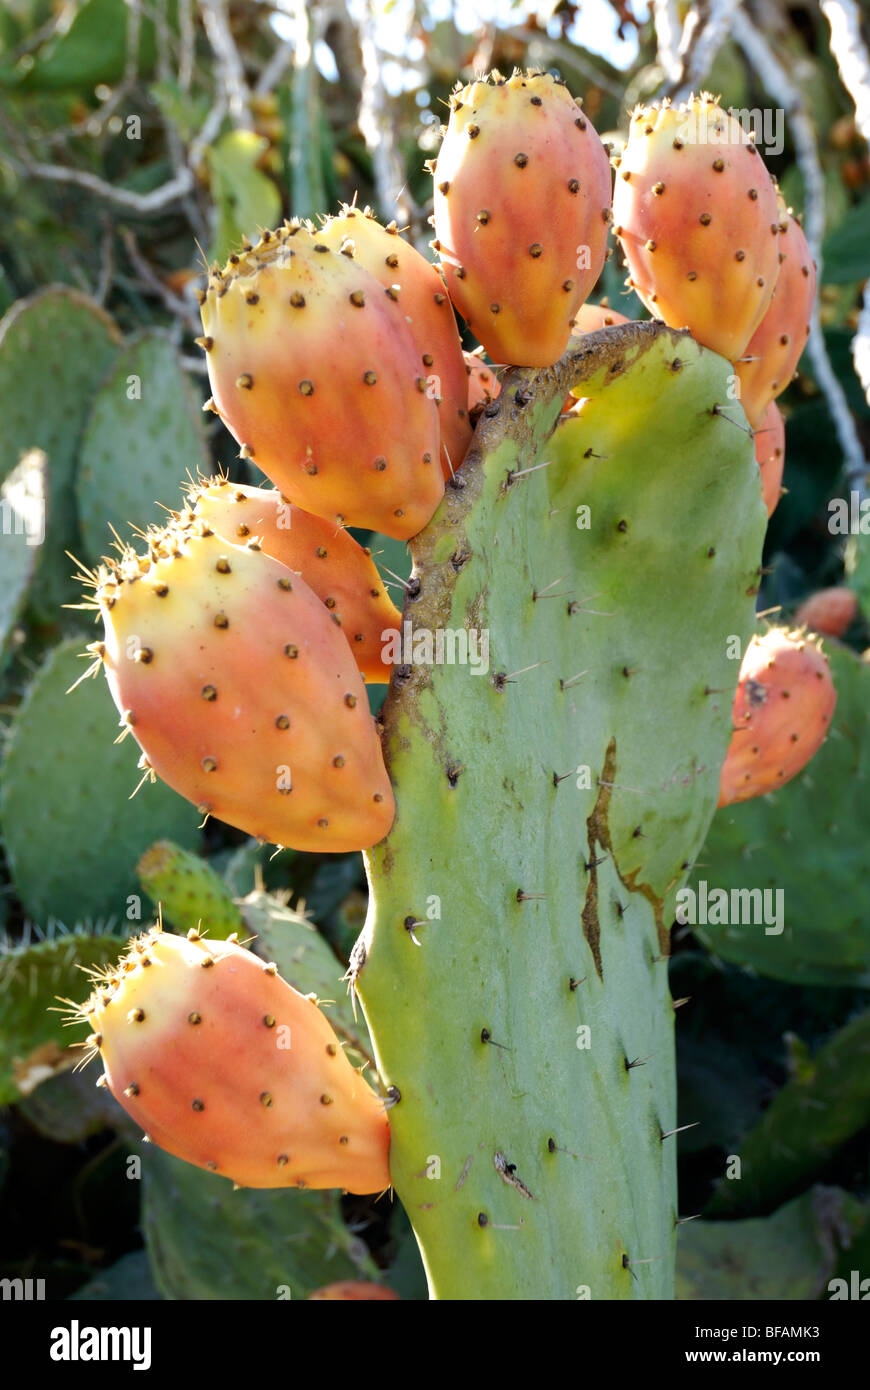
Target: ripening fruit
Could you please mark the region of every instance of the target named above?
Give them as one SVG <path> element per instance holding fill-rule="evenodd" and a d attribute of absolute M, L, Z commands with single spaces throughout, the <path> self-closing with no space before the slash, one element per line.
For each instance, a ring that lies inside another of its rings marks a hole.
<path fill-rule="evenodd" d="M 786 389 L 794 374 L 809 336 L 817 279 L 816 268 L 801 226 L 782 203 L 780 226 L 780 270 L 773 299 L 748 344 L 741 360 L 734 364 L 740 384 L 740 400 L 751 426 L 760 424 L 767 406 Z"/>
<path fill-rule="evenodd" d="M 335 622 L 339 623 L 365 681 L 389 683 L 393 666 L 384 660 L 385 632 L 400 631 L 403 618 L 389 596 L 369 550 L 360 546 L 348 531 L 292 505 L 275 490 L 233 484 L 222 478 L 198 483 L 188 494 L 187 503 L 193 514 L 206 522 L 217 534 L 240 546 L 255 537 L 263 551 L 297 572 L 322 601 Z"/>
<path fill-rule="evenodd" d="M 318 1289 L 308 1296 L 308 1301 L 327 1300 L 352 1301 L 366 1301 L 399 1300 L 400 1296 L 392 1290 L 383 1285 L 365 1281 L 346 1280 L 337 1282 Z"/>
<path fill-rule="evenodd" d="M 492 367 L 481 359 L 477 354 L 465 352 L 463 356 L 467 375 L 468 405 L 469 412 L 480 404 L 488 404 L 500 394 L 501 384 Z"/>
<path fill-rule="evenodd" d="M 805 600 L 795 614 L 795 623 L 819 634 L 840 638 L 846 633 L 857 615 L 858 603 L 855 593 L 846 586 L 835 586 L 820 590 Z"/>
<path fill-rule="evenodd" d="M 595 285 L 604 263 L 610 214 L 611 178 L 608 157 L 594 128 L 562 82 L 547 73 L 514 74 L 509 80 L 496 73 L 453 92 L 448 126 L 434 167 L 434 248 L 439 254 L 451 299 L 494 362 L 544 367 L 555 362 L 566 348 L 575 315 Z"/>
<path fill-rule="evenodd" d="M 771 630 L 761 636 L 756 635 L 744 655 L 735 696 L 732 719 L 734 730 L 720 778 L 719 807 L 772 792 L 798 774 L 806 766 L 826 737 L 837 699 L 826 657 L 804 631 Z"/>
<path fill-rule="evenodd" d="M 199 518 L 183 517 L 148 535 L 148 555 L 126 551 L 119 561 L 108 561 L 89 579 L 105 629 L 104 640 L 91 646 L 104 670 L 122 723 L 143 749 L 142 767 L 194 803 L 202 816 L 213 816 L 256 837 L 301 850 L 343 852 L 370 847 L 386 835 L 394 817 L 394 802 L 364 684 L 345 637 L 319 598 L 299 576 L 251 542 L 246 546 L 232 545 Z"/>
<path fill-rule="evenodd" d="M 770 304 L 779 272 L 779 215 L 776 190 L 760 155 L 739 122 L 704 93 L 676 108 L 666 103 L 638 108 L 632 115 L 628 141 L 618 165 L 613 202 L 614 230 L 621 243 L 630 271 L 629 283 L 652 314 L 673 328 L 688 328 L 697 341 L 734 362 L 741 356 Z"/>
<path fill-rule="evenodd" d="M 207 365 L 213 394 L 210 404 L 242 447 L 242 457 L 252 457 L 284 496 L 304 510 L 335 522 L 373 529 L 406 540 L 425 527 L 443 496 L 444 479 L 439 465 L 439 414 L 406 319 L 399 289 L 383 286 L 359 264 L 333 250 L 304 226 L 291 223 L 230 259 L 223 271 L 214 270 L 201 309 Z"/>
<path fill-rule="evenodd" d="M 313 995 L 303 996 L 278 975 L 277 969 L 238 944 L 236 936 L 214 942 L 192 929 L 185 938 L 154 928 L 129 942 L 127 953 L 116 966 L 93 974 L 95 986 L 90 998 L 74 1014 L 93 1028 L 90 1056 L 99 1055 L 104 1067 L 104 1084 L 152 1142 L 187 1162 L 222 1175 L 240 1186 L 259 1188 L 298 1187 L 339 1188 L 358 1193 L 379 1192 L 389 1187 L 389 1125 L 383 1101 L 349 1062 L 334 1031 Z"/>
<path fill-rule="evenodd" d="M 572 330 L 572 336 L 581 336 L 608 327 L 629 322 L 627 317 L 607 306 L 587 303 L 580 308 L 575 318 Z"/>
<path fill-rule="evenodd" d="M 785 423 L 777 405 L 771 401 L 754 433 L 754 447 L 761 474 L 762 493 L 768 516 L 772 515 L 781 497 L 785 455 Z"/>
<path fill-rule="evenodd" d="M 400 295 L 399 302 L 417 350 L 416 366 L 428 383 L 428 389 L 438 409 L 441 466 L 446 480 L 461 466 L 471 438 L 463 354 L 454 312 L 439 270 L 398 233 L 395 222 L 382 227 L 370 208 L 361 209 L 344 205 L 340 216 L 328 218 L 317 233 L 318 239 L 363 267 L 386 288 L 395 287 Z"/>

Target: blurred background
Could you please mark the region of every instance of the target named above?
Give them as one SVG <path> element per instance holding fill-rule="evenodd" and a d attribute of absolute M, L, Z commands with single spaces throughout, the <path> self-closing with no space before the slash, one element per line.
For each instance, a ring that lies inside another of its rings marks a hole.
<path fill-rule="evenodd" d="M 806 773 L 773 796 L 718 812 L 694 876 L 722 887 L 783 887 L 786 930 L 677 927 L 671 973 L 679 1025 L 680 1145 L 681 1212 L 679 1297 L 828 1299 L 833 1279 L 870 1278 L 870 662 L 870 504 L 865 504 L 870 405 L 870 73 L 867 18 L 852 1 L 527 1 L 382 0 L 5 0 L 0 13 L 0 846 L 0 1279 L 43 1279 L 46 1299 L 298 1299 L 339 1278 L 377 1279 L 407 1299 L 427 1296 L 415 1244 L 399 1204 L 319 1192 L 243 1192 L 144 1145 L 90 1069 L 79 1073 L 55 999 L 88 994 L 80 967 L 116 959 L 124 938 L 151 923 L 159 899 L 167 922 L 182 931 L 202 918 L 215 936 L 256 931 L 260 948 L 298 988 L 335 1000 L 331 1020 L 361 1059 L 371 1047 L 336 981 L 366 914 L 362 856 L 277 855 L 215 821 L 200 829 L 195 810 L 162 785 L 136 787 L 138 749 L 111 739 L 118 718 L 101 678 L 65 693 L 85 668 L 79 654 L 96 636 L 69 555 L 91 566 L 112 544 L 178 504 L 184 476 L 223 470 L 236 481 L 261 481 L 217 419 L 200 411 L 209 391 L 197 337 L 203 266 L 286 216 L 316 217 L 357 196 L 427 251 L 432 190 L 422 164 L 436 152 L 450 88 L 480 71 L 527 66 L 558 71 L 616 153 L 635 102 L 704 87 L 750 118 L 766 161 L 802 222 L 821 271 L 818 309 L 800 372 L 779 402 L 786 419 L 785 493 L 769 524 L 760 607 L 789 622 L 804 599 L 829 585 L 849 586 L 856 600 L 849 626 L 826 644 L 840 697 L 830 737 Z M 594 295 L 630 317 L 644 317 L 615 246 Z M 357 532 L 372 547 L 397 603 L 411 560 L 403 543 Z M 831 528 L 830 500 L 840 498 L 852 525 Z M 736 1154 L 742 1181 L 724 1178 Z"/>

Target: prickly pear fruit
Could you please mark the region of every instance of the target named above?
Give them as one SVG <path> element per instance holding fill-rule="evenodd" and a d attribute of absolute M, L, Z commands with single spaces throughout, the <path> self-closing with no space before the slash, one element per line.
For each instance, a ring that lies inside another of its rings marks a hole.
<path fill-rule="evenodd" d="M 438 409 L 440 433 L 440 461 L 445 478 L 450 478 L 462 463 L 472 435 L 468 416 L 466 379 L 460 338 L 453 310 L 439 271 L 399 234 L 394 222 L 385 227 L 375 219 L 373 210 L 344 206 L 339 216 L 329 218 L 317 233 L 318 239 L 361 265 L 386 288 L 394 286 L 399 290 L 401 308 L 417 348 L 416 367 L 426 379 Z"/>
<path fill-rule="evenodd" d="M 568 344 L 572 320 L 599 278 L 606 252 L 611 189 L 609 160 L 596 131 L 564 84 L 545 73 L 523 75 L 517 71 L 508 81 L 496 72 L 453 93 L 449 124 L 434 167 L 434 248 L 440 255 L 451 299 L 495 362 L 544 367 L 557 361 Z"/>
<path fill-rule="evenodd" d="M 443 495 L 444 480 L 439 465 L 438 415 L 397 290 L 383 287 L 362 265 L 333 251 L 305 227 L 293 224 L 264 234 L 257 246 L 231 257 L 223 271 L 213 270 L 201 308 L 208 369 L 213 395 L 211 404 L 243 449 L 290 501 L 317 515 L 407 540 L 426 525 Z"/>
<path fill-rule="evenodd" d="M 389 1127 L 384 1104 L 348 1060 L 333 1029 L 313 997 L 301 994 L 234 938 L 212 942 L 193 930 L 185 938 L 154 929 L 130 941 L 128 950 L 117 966 L 95 975 L 95 989 L 77 1014 L 92 1027 L 91 1056 L 99 1054 L 105 1069 L 105 1085 L 152 1142 L 191 1164 L 223 1174 L 241 1187 L 340 1187 L 361 1194 L 389 1188 Z"/>
<path fill-rule="evenodd" d="M 337 1282 L 320 1288 L 308 1295 L 308 1301 L 317 1300 L 367 1301 L 398 1300 L 400 1296 L 392 1290 L 382 1285 L 367 1281 L 346 1280 Z"/>
<path fill-rule="evenodd" d="M 387 834 L 394 815 L 393 797 L 364 686 L 345 637 L 320 600 L 298 575 L 251 543 L 248 547 L 232 545 L 197 518 L 181 518 L 148 535 L 148 556 L 125 552 L 119 561 L 109 561 L 89 578 L 105 628 L 105 640 L 91 648 L 103 665 L 115 704 L 144 754 L 142 765 L 197 805 L 198 810 L 263 839 L 299 849 L 344 852 L 370 846 Z"/>
<path fill-rule="evenodd" d="M 203 858 L 186 850 L 169 840 L 162 840 L 151 846 L 141 857 L 137 865 L 137 875 L 144 889 L 154 904 L 162 909 L 162 919 L 180 931 L 196 928 L 207 922 L 211 939 L 223 939 L 243 929 L 244 923 L 241 913 L 224 881 Z"/>
<path fill-rule="evenodd" d="M 795 615 L 795 623 L 819 634 L 840 638 L 845 634 L 857 615 L 858 603 L 855 593 L 846 586 L 836 586 L 823 589 L 812 595 L 801 604 Z"/>
<path fill-rule="evenodd" d="M 739 122 L 704 93 L 675 108 L 667 104 L 640 107 L 632 115 L 628 141 L 618 165 L 613 204 L 614 228 L 628 263 L 631 285 L 650 312 L 674 328 L 688 327 L 697 341 L 733 361 L 741 356 L 770 304 L 779 270 L 777 193 L 760 155 Z"/>
<path fill-rule="evenodd" d="M 719 807 L 769 793 L 788 781 L 803 769 L 824 741 L 836 703 L 836 695 L 826 657 L 804 632 L 773 628 L 762 636 L 755 635 L 743 658 L 733 708 L 733 735 L 720 776 Z"/>
<path fill-rule="evenodd" d="M 626 316 L 604 305 L 587 304 L 581 306 L 575 318 L 572 328 L 572 336 L 581 336 L 608 327 L 629 322 Z"/>
<path fill-rule="evenodd" d="M 780 210 L 779 239 L 780 268 L 773 299 L 743 353 L 744 360 L 734 363 L 740 386 L 740 400 L 750 424 L 754 426 L 760 424 L 768 404 L 783 392 L 793 377 L 810 332 L 810 322 L 816 290 L 817 272 L 803 230 L 793 215 L 783 204 Z"/>
<path fill-rule="evenodd" d="M 467 375 L 468 407 L 470 413 L 478 404 L 488 404 L 500 394 L 501 383 L 490 365 L 486 363 L 475 353 L 464 352 L 465 367 Z"/>
<path fill-rule="evenodd" d="M 188 494 L 188 507 L 220 536 L 242 546 L 249 537 L 256 537 L 262 550 L 298 573 L 323 602 L 343 631 L 365 681 L 389 682 L 393 667 L 383 659 L 384 631 L 401 631 L 402 616 L 388 595 L 369 550 L 360 546 L 350 533 L 285 501 L 277 491 L 231 484 L 222 478 L 198 484 Z"/>
<path fill-rule="evenodd" d="M 761 474 L 762 494 L 769 518 L 778 504 L 781 494 L 785 455 L 785 425 L 781 413 L 775 403 L 771 401 L 754 433 L 754 447 Z"/>

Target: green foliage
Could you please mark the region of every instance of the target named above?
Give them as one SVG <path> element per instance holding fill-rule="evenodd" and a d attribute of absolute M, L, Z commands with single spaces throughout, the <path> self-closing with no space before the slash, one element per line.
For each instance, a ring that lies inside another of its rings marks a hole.
<path fill-rule="evenodd" d="M 836 285 L 858 284 L 868 276 L 868 247 L 870 243 L 870 195 L 865 195 L 861 201 L 851 206 L 837 226 L 826 236 L 822 249 L 825 283 Z"/>
<path fill-rule="evenodd" d="M 0 484 L 0 520 L 4 529 L 0 542 L 0 669 L 7 651 L 10 639 L 25 600 L 37 563 L 44 529 L 47 483 L 45 456 L 37 449 L 24 456 Z"/>
<path fill-rule="evenodd" d="M 43 616 L 57 623 L 60 603 L 74 600 L 75 588 L 70 579 L 73 565 L 64 551 L 78 549 L 73 483 L 78 443 L 90 399 L 116 353 L 120 335 L 110 318 L 85 295 L 56 285 L 16 304 L 0 323 L 0 413 L 4 427 L 3 449 L 0 455 L 0 475 L 5 476 L 17 465 L 22 454 L 36 447 L 47 455 L 49 487 L 46 540 L 42 547 L 34 602 Z"/>
<path fill-rule="evenodd" d="M 76 638 L 57 646 L 34 679 L 12 722 L 0 789 L 0 824 L 15 890 L 28 916 L 39 922 L 53 916 L 68 922 L 93 917 L 126 918 L 128 895 L 136 891 L 135 864 L 142 852 L 163 831 L 185 847 L 194 848 L 198 839 L 196 810 L 163 784 L 144 785 L 131 802 L 130 797 L 141 777 L 137 770 L 138 750 L 132 739 L 113 744 L 110 731 L 119 721 L 104 678 L 87 679 L 69 697 L 66 693 L 85 668 L 78 658 L 82 644 Z"/>
<path fill-rule="evenodd" d="M 78 0 L 72 24 L 39 48 L 33 65 L 19 79 L 25 91 L 91 88 L 99 83 L 109 84 L 120 80 L 124 73 L 127 47 L 127 27 L 130 21 L 130 10 L 123 0 Z M 147 68 L 154 60 L 155 43 L 153 22 L 146 12 L 141 20 L 138 56 L 141 68 Z M 11 76 L 7 71 L 0 78 L 9 81 Z"/>
<path fill-rule="evenodd" d="M 106 933 L 94 934 L 75 931 L 5 949 L 0 956 L 0 1105 L 6 1104 L 31 1090 L 63 1061 L 63 1050 L 86 1039 L 88 1028 L 69 1029 L 62 1014 L 48 1009 L 57 1004 L 58 996 L 78 1002 L 89 993 L 80 967 L 99 967 L 114 959 L 118 952 L 118 939 Z M 75 1051 L 67 1060 L 74 1061 L 79 1054 Z"/>
<path fill-rule="evenodd" d="M 863 1013 L 846 1025 L 812 1057 L 799 1060 L 796 1074 L 778 1093 L 758 1123 L 739 1144 L 740 1180 L 722 1179 L 707 1209 L 708 1216 L 751 1215 L 769 1210 L 798 1191 L 821 1172 L 839 1147 L 870 1123 L 870 1013 Z"/>
<path fill-rule="evenodd" d="M 222 1300 L 303 1299 L 316 1288 L 343 1279 L 371 1279 L 377 1273 L 361 1241 L 352 1235 L 342 1220 L 338 1194 L 330 1191 L 234 1190 L 227 1180 L 194 1167 L 150 1145 L 143 1156 L 144 1190 L 142 1224 L 154 1279 L 164 1298 L 190 1300 Z"/>
<path fill-rule="evenodd" d="M 717 810 L 691 885 L 697 890 L 700 880 L 730 893 L 744 889 L 782 890 L 785 927 L 781 934 L 769 933 L 762 924 L 697 925 L 695 935 L 725 960 L 748 965 L 766 975 L 798 983 L 870 985 L 870 925 L 861 895 L 854 890 L 866 862 L 866 812 L 870 782 L 870 666 L 838 643 L 825 644 L 838 699 L 828 738 L 802 774 L 772 794 Z"/>
<path fill-rule="evenodd" d="M 680 1228 L 677 1264 L 677 1299 L 694 1301 L 713 1300 L 737 1301 L 806 1300 L 828 1297 L 829 1280 L 837 1271 L 837 1253 L 866 1220 L 866 1209 L 847 1193 L 833 1188 L 817 1187 L 767 1217 L 725 1222 L 694 1221 Z"/>
<path fill-rule="evenodd" d="M 181 475 L 211 472 L 201 424 L 201 409 L 181 369 L 177 353 L 165 338 L 151 332 L 126 345 L 114 362 L 110 375 L 96 392 L 82 436 L 75 491 L 86 555 L 92 560 L 101 557 L 113 543 L 112 529 L 126 541 L 130 522 L 141 528 L 165 522 L 167 506 L 178 505 Z"/>
<path fill-rule="evenodd" d="M 144 1251 L 136 1251 L 123 1256 L 112 1265 L 100 1272 L 70 1296 L 71 1301 L 128 1301 L 137 1303 L 160 1300 L 161 1296 L 154 1283 L 148 1258 Z"/>
<path fill-rule="evenodd" d="M 212 192 L 217 210 L 217 225 L 209 256 L 223 264 L 230 252 L 238 249 L 245 235 L 255 241 L 262 229 L 272 228 L 281 218 L 281 197 L 273 181 L 256 166 L 269 142 L 251 131 L 234 130 L 221 137 L 206 153 L 212 180 Z"/>

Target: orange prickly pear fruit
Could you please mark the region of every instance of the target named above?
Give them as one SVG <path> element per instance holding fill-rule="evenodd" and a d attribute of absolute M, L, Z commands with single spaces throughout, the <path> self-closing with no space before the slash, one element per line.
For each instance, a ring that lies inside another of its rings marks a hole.
<path fill-rule="evenodd" d="M 781 413 L 775 403 L 771 402 L 766 409 L 759 425 L 754 432 L 755 457 L 760 467 L 763 499 L 770 518 L 778 503 L 782 492 L 785 451 L 785 425 Z"/>
<path fill-rule="evenodd" d="M 575 318 L 572 330 L 572 336 L 581 336 L 601 329 L 631 321 L 626 316 L 604 305 L 587 304 L 581 306 Z"/>
<path fill-rule="evenodd" d="M 474 353 L 464 352 L 465 369 L 467 374 L 468 406 L 469 411 L 479 404 L 488 404 L 500 394 L 501 384 L 492 367 Z"/>
<path fill-rule="evenodd" d="M 779 272 L 779 215 L 776 189 L 759 153 L 739 122 L 704 93 L 676 108 L 667 103 L 637 108 L 631 119 L 629 137 L 618 165 L 613 202 L 614 230 L 621 243 L 630 272 L 629 283 L 652 314 L 674 328 L 688 327 L 695 339 L 733 362 L 740 358 L 770 305 Z"/>
<path fill-rule="evenodd" d="M 319 598 L 299 576 L 251 542 L 247 547 L 232 545 L 198 517 L 182 517 L 148 536 L 148 555 L 128 553 L 102 566 L 90 580 L 105 629 L 104 640 L 92 647 L 104 669 L 122 722 L 143 749 L 142 766 L 195 804 L 202 815 L 212 815 L 256 837 L 302 850 L 344 852 L 371 846 L 387 834 L 394 816 L 394 803 L 363 681 L 345 637 Z"/>
<path fill-rule="evenodd" d="M 440 271 L 399 234 L 394 222 L 382 227 L 370 208 L 361 209 L 344 205 L 340 216 L 328 218 L 316 235 L 332 249 L 359 263 L 386 288 L 396 286 L 400 296 L 400 305 L 417 349 L 416 365 L 429 384 L 429 390 L 438 408 L 442 471 L 448 479 L 462 463 L 472 435 L 468 415 L 466 381 L 462 349 L 455 317 Z"/>
<path fill-rule="evenodd" d="M 854 592 L 846 586 L 834 586 L 818 591 L 803 602 L 795 614 L 795 623 L 819 634 L 840 638 L 845 634 L 857 615 L 858 601 Z"/>
<path fill-rule="evenodd" d="M 425 527 L 443 496 L 444 479 L 439 465 L 439 416 L 401 302 L 401 291 L 382 285 L 358 263 L 334 251 L 307 227 L 294 224 L 264 235 L 257 245 L 231 257 L 223 271 L 213 271 L 201 308 L 207 364 L 213 395 L 209 403 L 242 447 L 290 502 L 334 522 L 373 529 L 406 540 Z"/>
<path fill-rule="evenodd" d="M 334 1031 L 313 996 L 302 995 L 280 977 L 276 968 L 239 945 L 236 936 L 213 942 L 193 930 L 185 938 L 155 928 L 133 940 L 118 965 L 96 976 L 93 994 L 77 1012 L 92 1027 L 91 1054 L 102 1058 L 106 1087 L 154 1143 L 187 1162 L 225 1176 L 241 1187 L 337 1187 L 357 1193 L 379 1192 L 389 1186 L 389 1126 L 384 1103 L 349 1062 Z"/>
<path fill-rule="evenodd" d="M 383 659 L 384 633 L 401 630 L 402 616 L 388 595 L 369 549 L 361 547 L 349 532 L 286 502 L 277 491 L 233 484 L 222 478 L 200 483 L 188 493 L 187 503 L 193 514 L 205 521 L 219 535 L 239 546 L 256 537 L 262 550 L 295 571 L 323 602 L 334 620 L 339 623 L 365 681 L 387 683 L 393 667 Z"/>
<path fill-rule="evenodd" d="M 308 1300 L 372 1301 L 389 1300 L 399 1300 L 400 1296 L 392 1290 L 382 1285 L 371 1282 L 347 1280 L 338 1282 L 319 1288 L 308 1296 Z"/>
<path fill-rule="evenodd" d="M 721 773 L 719 807 L 771 792 L 798 774 L 808 763 L 826 737 L 837 699 L 826 658 L 805 632 L 772 629 L 762 636 L 756 635 L 744 655 L 735 696 L 732 721 L 735 729 Z"/>
<path fill-rule="evenodd" d="M 802 228 L 783 203 L 780 209 L 780 269 L 773 299 L 748 344 L 741 360 L 734 364 L 740 384 L 740 400 L 751 426 L 761 424 L 767 406 L 784 391 L 794 374 L 808 338 L 816 290 L 817 271 Z"/>
<path fill-rule="evenodd" d="M 453 92 L 449 123 L 434 166 L 434 248 L 439 254 L 452 301 L 494 361 L 529 366 L 551 366 L 565 351 L 575 315 L 595 285 L 605 261 L 612 180 L 608 157 L 594 128 L 562 82 L 547 73 L 514 74 L 509 80 L 496 73 Z"/>

